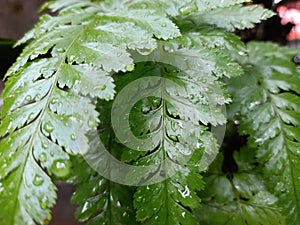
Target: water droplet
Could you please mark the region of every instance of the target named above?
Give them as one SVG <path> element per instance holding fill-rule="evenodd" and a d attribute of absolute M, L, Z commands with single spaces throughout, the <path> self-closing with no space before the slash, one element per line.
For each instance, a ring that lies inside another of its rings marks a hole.
<path fill-rule="evenodd" d="M 108 87 L 106 85 L 102 85 L 100 89 L 103 90 L 104 90 Z"/>
<path fill-rule="evenodd" d="M 144 106 L 141 108 L 141 112 L 144 114 L 147 114 L 150 110 L 150 108 L 146 106 Z"/>
<path fill-rule="evenodd" d="M 261 103 L 260 101 L 254 101 L 256 102 L 251 102 L 249 106 L 249 110 L 250 110 L 257 106 L 258 105 L 262 104 Z"/>
<path fill-rule="evenodd" d="M 133 63 L 131 64 L 126 65 L 125 70 L 130 72 L 134 70 L 134 66 L 135 66 Z"/>
<path fill-rule="evenodd" d="M 120 201 L 117 201 L 116 205 L 117 207 L 121 207 L 121 205 Z"/>
<path fill-rule="evenodd" d="M 57 50 L 56 51 L 60 53 L 65 51 L 64 50 L 63 48 L 57 48 Z"/>
<path fill-rule="evenodd" d="M 184 6 L 179 9 L 180 14 L 184 15 L 188 15 L 189 14 L 193 11 L 197 9 L 196 8 L 189 6 Z"/>
<path fill-rule="evenodd" d="M 50 103 L 51 104 L 55 104 L 59 101 L 58 100 L 57 98 L 53 98 Z"/>
<path fill-rule="evenodd" d="M 69 61 L 71 62 L 75 61 L 75 57 L 76 56 L 72 55 L 70 56 L 69 57 Z"/>
<path fill-rule="evenodd" d="M 240 121 L 238 120 L 234 120 L 234 124 L 237 125 L 239 125 Z"/>
<path fill-rule="evenodd" d="M 193 100 L 195 96 L 193 95 L 195 94 L 190 94 L 190 99 Z"/>
<path fill-rule="evenodd" d="M 96 128 L 97 124 L 96 126 L 96 122 L 93 118 L 89 118 L 88 122 L 88 126 L 91 128 Z"/>
<path fill-rule="evenodd" d="M 25 199 L 28 199 L 26 200 L 30 199 L 30 195 L 29 194 L 25 194 Z"/>
<path fill-rule="evenodd" d="M 41 162 L 45 162 L 47 160 L 47 156 L 46 153 L 42 153 L 38 156 L 38 160 Z"/>
<path fill-rule="evenodd" d="M 143 48 L 141 49 L 137 48 L 139 49 L 136 49 L 139 54 L 146 56 L 146 55 L 150 55 L 153 51 L 154 49 Z"/>
<path fill-rule="evenodd" d="M 47 149 L 48 147 L 47 143 L 44 141 L 42 143 L 42 147 L 43 149 Z"/>
<path fill-rule="evenodd" d="M 36 174 L 33 180 L 33 184 L 36 186 L 39 186 L 43 184 L 44 180 L 41 176 L 37 174 L 37 176 Z"/>
<path fill-rule="evenodd" d="M 29 117 L 28 115 L 28 120 L 33 120 L 35 117 L 34 113 L 30 113 Z"/>
<path fill-rule="evenodd" d="M 87 211 L 89 204 L 89 202 L 85 202 L 83 207 L 81 211 L 81 214 L 85 213 Z"/>
<path fill-rule="evenodd" d="M 170 135 L 170 137 L 169 135 L 170 139 L 176 142 L 178 141 L 178 137 L 175 135 Z"/>
<path fill-rule="evenodd" d="M 47 196 L 43 196 L 43 197 L 40 201 L 40 206 L 42 209 L 46 209 L 49 204 L 49 201 Z"/>
<path fill-rule="evenodd" d="M 108 94 L 107 93 L 106 98 L 107 100 L 111 100 L 112 99 L 112 95 Z"/>
<path fill-rule="evenodd" d="M 47 133 L 51 133 L 54 129 L 53 124 L 52 126 L 51 122 L 46 122 L 43 127 L 43 128 Z"/>
<path fill-rule="evenodd" d="M 75 134 L 72 134 L 70 138 L 72 139 L 70 140 L 76 140 L 76 138 Z"/>
<path fill-rule="evenodd" d="M 179 190 L 178 190 L 182 196 L 184 198 L 188 197 L 190 195 L 190 191 L 187 185 L 185 185 L 185 189 L 183 191 Z"/>
<path fill-rule="evenodd" d="M 186 212 L 182 212 L 181 215 L 184 219 L 185 217 Z"/>
<path fill-rule="evenodd" d="M 59 177 L 65 177 L 69 174 L 70 170 L 70 163 L 67 161 L 60 160 L 56 160 L 51 167 L 50 171 L 56 176 Z"/>
<path fill-rule="evenodd" d="M 168 24 L 165 23 L 161 24 L 161 27 L 166 27 L 167 25 Z"/>
<path fill-rule="evenodd" d="M 25 99 L 27 101 L 31 101 L 32 100 L 32 96 L 28 95 L 27 95 Z"/>

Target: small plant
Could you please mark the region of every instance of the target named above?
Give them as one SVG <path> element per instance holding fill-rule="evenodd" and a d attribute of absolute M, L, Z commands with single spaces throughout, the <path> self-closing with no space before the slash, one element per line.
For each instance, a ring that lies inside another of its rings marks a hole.
<path fill-rule="evenodd" d="M 110 1 L 92 0 L 55 0 L 43 5 L 42 10 L 49 9 L 55 16 L 44 14 L 36 26 L 19 41 L 17 45 L 28 43 L 14 65 L 8 71 L 5 78 L 6 86 L 3 95 L 4 103 L 1 114 L 0 139 L 0 225 L 48 224 L 51 219 L 51 210 L 56 200 L 56 187 L 53 182 L 62 180 L 78 186 L 72 198 L 72 202 L 79 205 L 75 218 L 88 224 L 125 225 L 142 224 L 149 225 L 238 224 L 264 225 L 285 224 L 300 224 L 300 169 L 300 128 L 300 75 L 291 59 L 297 51 L 269 43 L 250 42 L 246 46 L 232 32 L 236 29 L 251 28 L 257 23 L 272 16 L 272 12 L 254 5 L 244 6 L 245 0 L 175 0 L 171 1 L 155 0 Z"/>

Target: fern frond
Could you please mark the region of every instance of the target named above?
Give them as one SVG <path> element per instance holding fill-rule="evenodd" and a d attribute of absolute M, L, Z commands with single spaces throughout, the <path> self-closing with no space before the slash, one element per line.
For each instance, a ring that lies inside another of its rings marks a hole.
<path fill-rule="evenodd" d="M 217 76 L 223 73 L 219 71 L 217 60 L 207 57 L 209 52 L 193 50 L 186 50 L 161 42 L 158 49 L 148 56 L 148 60 L 140 61 L 152 61 L 161 63 L 138 63 L 134 71 L 115 78 L 118 87 L 122 89 L 122 85 L 127 83 L 123 81 L 135 80 L 142 77 L 152 78 L 159 77 L 172 80 L 177 85 L 171 85 L 166 81 L 162 81 L 162 85 L 152 84 L 145 81 L 145 86 L 139 85 L 134 92 L 125 96 L 136 96 L 135 92 L 143 92 L 160 93 L 160 97 L 156 96 L 139 102 L 135 105 L 131 113 L 130 122 L 132 132 L 146 143 L 145 146 L 140 145 L 133 149 L 128 149 L 122 159 L 135 165 L 144 167 L 145 166 L 156 165 L 159 169 L 138 175 L 129 172 L 129 178 L 135 177 L 137 186 L 146 181 L 148 186 L 139 187 L 135 195 L 134 203 L 137 210 L 137 219 L 146 224 L 196 224 L 192 210 L 199 206 L 199 200 L 195 192 L 203 188 L 199 171 L 205 169 L 207 165 L 201 159 L 205 153 L 212 154 L 217 153 L 217 144 L 212 135 L 206 128 L 207 124 L 215 125 L 224 123 L 225 119 L 215 106 L 227 104 L 228 99 L 224 98 L 222 91 L 218 92 L 219 84 L 213 70 Z M 118 117 L 118 129 L 126 131 L 126 118 Z M 152 149 L 138 154 L 133 161 L 134 151 L 150 147 Z M 126 116 L 126 112 L 119 106 L 117 114 Z M 121 102 L 125 105 L 130 105 L 131 98 L 127 99 Z M 152 148 L 148 141 L 149 137 L 153 143 Z M 185 71 L 181 71 L 180 68 L 189 68 Z M 211 50 L 210 57 L 215 53 Z M 166 180 L 155 183 L 163 178 Z M 120 140 L 121 144 L 126 140 Z M 177 67 L 170 66 L 168 65 L 177 65 Z"/>
<path fill-rule="evenodd" d="M 234 103 L 231 108 L 232 116 L 237 112 L 236 119 L 240 121 L 239 131 L 243 134 L 250 134 L 252 138 L 248 141 L 253 145 L 257 145 L 259 149 L 257 156 L 260 162 L 265 165 L 265 174 L 268 179 L 270 187 L 279 198 L 279 206 L 283 208 L 288 224 L 297 224 L 300 218 L 299 209 L 300 175 L 298 167 L 299 163 L 299 139 L 300 109 L 297 104 L 300 100 L 299 94 L 300 86 L 300 82 L 299 73 L 290 59 L 296 54 L 296 50 L 282 47 L 269 43 L 259 43 L 253 42 L 248 44 L 249 56 L 244 62 L 246 73 L 242 77 L 234 79 L 230 84 L 232 94 Z"/>
<path fill-rule="evenodd" d="M 253 28 L 256 23 L 258 23 L 275 15 L 274 13 L 266 9 L 260 8 L 254 5 L 250 6 L 232 5 L 234 6 L 216 8 L 212 10 L 200 12 L 195 13 L 188 16 L 187 15 L 187 19 L 193 21 L 197 26 L 201 26 L 207 24 L 215 26 L 220 28 L 224 28 L 229 31 L 233 31 L 237 28 L 238 29 Z"/>
<path fill-rule="evenodd" d="M 74 160 L 74 164 L 78 165 L 74 171 L 74 175 L 71 180 L 73 184 L 78 184 L 78 187 L 72 197 L 72 202 L 80 205 L 77 209 L 75 215 L 78 221 L 88 221 L 87 224 L 92 225 L 104 224 L 111 225 L 136 225 L 134 210 L 132 204 L 132 192 L 129 188 L 110 181 L 102 177 L 87 164 L 83 158 L 78 158 Z"/>
<path fill-rule="evenodd" d="M 276 204 L 278 198 L 269 192 L 264 182 L 264 178 L 259 174 L 259 169 L 254 166 L 255 149 L 246 148 L 242 148 L 239 152 L 235 152 L 234 157 L 238 167 L 238 172 L 229 175 L 222 172 L 221 169 L 223 157 L 220 154 L 215 162 L 214 162 L 204 180 L 208 188 L 201 192 L 202 203 L 202 207 L 196 214 L 202 224 L 227 225 L 257 225 L 262 224 L 266 225 L 285 224 L 285 219 L 281 214 L 280 208 Z"/>

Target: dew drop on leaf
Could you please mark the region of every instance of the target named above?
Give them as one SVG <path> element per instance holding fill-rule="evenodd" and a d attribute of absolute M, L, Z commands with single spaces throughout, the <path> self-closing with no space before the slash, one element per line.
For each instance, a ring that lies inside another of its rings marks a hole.
<path fill-rule="evenodd" d="M 69 58 L 69 59 L 71 62 L 75 60 L 75 56 L 73 55 L 72 54 Z"/>
<path fill-rule="evenodd" d="M 28 120 L 33 120 L 35 116 L 34 113 L 30 113 L 29 117 L 28 115 Z"/>
<path fill-rule="evenodd" d="M 47 156 L 46 153 L 42 153 L 38 156 L 38 160 L 41 162 L 45 162 L 47 160 Z"/>
<path fill-rule="evenodd" d="M 36 174 L 33 180 L 33 184 L 36 186 L 39 186 L 43 184 L 44 180 L 41 176 L 37 174 L 37 176 Z"/>
<path fill-rule="evenodd" d="M 102 85 L 100 89 L 103 90 L 107 89 L 106 88 L 106 85 Z"/>
<path fill-rule="evenodd" d="M 72 134 L 70 138 L 72 139 L 70 140 L 76 140 L 76 138 L 75 134 Z"/>
<path fill-rule="evenodd" d="M 81 214 L 85 213 L 87 211 L 89 204 L 88 202 L 85 202 L 83 207 L 81 211 Z"/>
<path fill-rule="evenodd" d="M 133 64 L 126 65 L 125 70 L 130 72 L 134 70 L 134 64 L 132 63 Z"/>
<path fill-rule="evenodd" d="M 168 24 L 165 23 L 161 24 L 161 27 L 166 27 L 167 25 Z"/>
<path fill-rule="evenodd" d="M 96 120 L 95 122 L 94 118 L 90 117 L 88 121 L 88 126 L 91 128 L 96 128 L 97 124 L 96 126 Z"/>
<path fill-rule="evenodd" d="M 31 101 L 32 100 L 32 96 L 28 95 L 27 95 L 25 99 L 27 101 Z"/>
<path fill-rule="evenodd" d="M 170 135 L 170 137 L 169 135 L 170 139 L 176 142 L 178 141 L 178 137 L 175 135 Z"/>
<path fill-rule="evenodd" d="M 70 170 L 70 163 L 67 161 L 60 160 L 56 160 L 51 167 L 50 172 L 52 172 L 55 176 L 60 177 L 65 177 L 69 174 Z"/>
<path fill-rule="evenodd" d="M 51 133 L 54 129 L 53 124 L 52 126 L 51 122 L 48 122 L 44 124 L 43 128 L 47 133 Z"/>
<path fill-rule="evenodd" d="M 59 101 L 58 100 L 57 98 L 53 98 L 50 103 L 51 104 L 55 104 Z"/>
<path fill-rule="evenodd" d="M 43 196 L 42 200 L 41 198 L 39 202 L 40 203 L 40 207 L 43 209 L 46 209 L 49 203 L 48 197 L 47 196 Z"/>
<path fill-rule="evenodd" d="M 57 48 L 57 50 L 55 51 L 62 53 L 60 52 L 64 52 L 64 49 L 62 48 Z"/>
<path fill-rule="evenodd" d="M 42 147 L 43 149 L 47 149 L 48 147 L 47 143 L 46 142 L 42 142 Z"/>

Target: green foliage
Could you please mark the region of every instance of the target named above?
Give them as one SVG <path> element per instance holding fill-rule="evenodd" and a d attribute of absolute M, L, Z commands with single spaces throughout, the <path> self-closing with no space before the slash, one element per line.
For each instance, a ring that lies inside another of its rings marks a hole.
<path fill-rule="evenodd" d="M 7 71 L 0 128 L 0 209 L 0 223 L 5 225 L 46 224 L 51 220 L 51 210 L 56 200 L 55 180 L 63 180 L 78 185 L 71 202 L 79 205 L 75 218 L 88 224 L 126 225 L 143 224 L 147 225 L 240 224 L 296 224 L 299 219 L 299 172 L 296 166 L 299 162 L 299 95 L 300 85 L 299 74 L 290 60 L 296 51 L 267 43 L 250 43 L 246 46 L 230 31 L 252 27 L 257 23 L 272 16 L 273 12 L 253 6 L 243 6 L 244 0 L 205 1 L 201 0 L 186 1 L 138 0 L 129 1 L 71 0 L 57 0 L 46 3 L 43 8 L 54 12 L 55 16 L 43 15 L 38 23 L 17 44 L 27 44 L 14 65 Z M 225 142 L 218 153 L 220 138 L 213 130 L 228 124 Z M 241 140 L 249 134 L 248 142 L 242 148 L 229 141 L 231 136 Z M 227 122 L 225 111 L 225 104 L 229 105 Z M 138 142 L 130 142 L 131 132 Z M 116 161 L 124 167 L 114 168 Z M 121 177 L 123 182 L 117 183 L 116 176 Z M 101 152 L 105 147 L 110 157 Z M 230 125 L 233 120 L 240 125 Z M 217 154 L 214 164 L 209 165 Z"/>
<path fill-rule="evenodd" d="M 282 47 L 278 50 L 279 46 L 269 43 L 265 44 L 252 42 L 248 44 L 248 56 L 242 61 L 246 68 L 243 76 L 230 81 L 229 86 L 232 92 L 234 102 L 231 107 L 231 111 L 240 122 L 239 130 L 242 135 L 249 134 L 249 145 L 257 146 L 257 156 L 258 162 L 264 165 L 264 174 L 271 191 L 279 197 L 279 204 L 287 218 L 287 224 L 297 224 L 299 220 L 299 193 L 300 189 L 299 179 L 300 175 L 298 166 L 299 162 L 299 118 L 299 102 L 300 74 L 290 60 L 296 54 L 296 50 Z"/>

